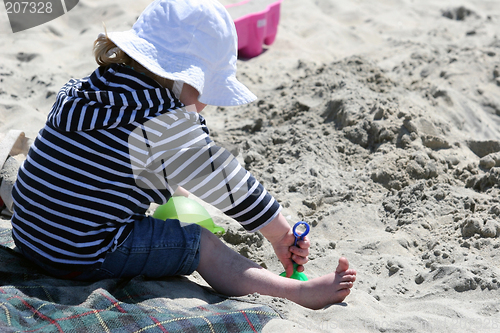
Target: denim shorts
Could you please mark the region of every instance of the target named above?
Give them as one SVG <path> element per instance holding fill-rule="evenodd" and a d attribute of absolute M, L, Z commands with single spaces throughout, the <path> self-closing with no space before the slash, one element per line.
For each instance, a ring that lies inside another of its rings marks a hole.
<path fill-rule="evenodd" d="M 100 268 L 82 272 L 74 272 L 53 268 L 27 256 L 48 273 L 59 278 L 94 281 L 109 278 L 130 278 L 141 275 L 152 278 L 182 275 L 188 275 L 195 271 L 199 263 L 200 257 L 199 251 L 201 234 L 201 226 L 194 224 L 180 226 L 179 220 L 161 220 L 147 216 L 143 220 L 134 222 L 132 231 L 124 242 L 113 252 L 107 254 Z"/>

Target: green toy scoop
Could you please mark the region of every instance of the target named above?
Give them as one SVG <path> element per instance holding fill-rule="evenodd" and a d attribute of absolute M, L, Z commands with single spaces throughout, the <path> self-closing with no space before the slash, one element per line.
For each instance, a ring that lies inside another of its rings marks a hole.
<path fill-rule="evenodd" d="M 290 278 L 302 281 L 308 281 L 308 279 L 305 273 L 297 271 L 298 264 L 294 263 L 293 265 L 294 269 L 294 271 Z M 279 275 L 285 277 L 286 277 L 286 272 L 284 272 Z"/>
<path fill-rule="evenodd" d="M 183 196 L 176 196 L 170 198 L 168 202 L 158 207 L 153 214 L 154 218 L 165 220 L 170 219 L 177 219 L 183 223 L 195 223 L 207 229 L 213 233 L 221 235 L 225 233 L 225 228 L 216 225 L 208 212 L 201 204 L 194 200 Z"/>

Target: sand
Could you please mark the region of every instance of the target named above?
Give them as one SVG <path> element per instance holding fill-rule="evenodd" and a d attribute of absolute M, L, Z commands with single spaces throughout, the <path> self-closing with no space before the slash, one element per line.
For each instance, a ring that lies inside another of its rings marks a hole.
<path fill-rule="evenodd" d="M 273 321 L 266 326 L 266 331 L 359 332 L 497 332 L 500 327 L 500 256 L 500 190 L 500 7 L 496 1 L 413 0 L 285 0 L 282 4 L 279 32 L 275 42 L 258 57 L 238 62 L 238 76 L 260 99 L 246 106 L 227 108 L 207 107 L 204 114 L 214 140 L 234 152 L 241 163 L 257 177 L 280 202 L 290 223 L 303 220 L 311 224 L 311 255 L 305 271 L 310 278 L 331 272 L 340 256 L 346 256 L 358 273 L 358 280 L 344 303 L 313 311 L 284 300 L 254 294 L 241 298 L 270 305 L 282 312 L 286 320 Z M 91 54 L 91 44 L 105 21 L 108 31 L 128 29 L 148 2 L 125 0 L 97 1 L 82 1 L 68 14 L 42 26 L 15 34 L 9 33 L 4 10 L 0 12 L 0 132 L 21 128 L 32 139 L 42 126 L 58 89 L 70 78 L 88 75 L 95 67 Z M 235 222 L 207 206 L 217 223 L 228 230 L 222 239 L 237 251 L 278 274 L 283 271 L 270 246 L 260 234 L 248 234 Z M 198 275 L 189 278 L 196 283 L 205 284 Z"/>

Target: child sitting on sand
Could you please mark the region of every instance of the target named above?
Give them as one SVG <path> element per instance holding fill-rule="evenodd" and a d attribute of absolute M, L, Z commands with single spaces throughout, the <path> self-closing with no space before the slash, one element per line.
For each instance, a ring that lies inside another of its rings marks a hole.
<path fill-rule="evenodd" d="M 195 269 L 219 293 L 235 296 L 256 293 L 286 298 L 307 307 L 315 309 L 341 301 L 348 295 L 355 279 L 356 272 L 349 268 L 346 258 L 341 258 L 335 272 L 304 282 L 278 276 L 231 250 L 213 234 L 195 224 L 182 225 L 176 220 L 163 221 L 145 215 L 150 203 L 164 204 L 180 186 L 237 220 L 249 232 L 259 231 L 270 241 L 288 276 L 293 273 L 293 261 L 298 264 L 298 271 L 303 271 L 311 245 L 306 237 L 293 246 L 295 237 L 277 202 L 249 172 L 242 168 L 230 153 L 211 142 L 204 118 L 199 114 L 207 104 L 219 106 L 241 105 L 255 100 L 255 96 L 236 79 L 237 44 L 234 24 L 224 7 L 216 0 L 157 0 L 148 6 L 130 31 L 100 34 L 94 45 L 96 61 L 100 66 L 87 78 L 70 80 L 59 92 L 45 126 L 40 132 L 19 172 L 13 194 L 15 211 L 12 220 L 15 244 L 26 257 L 54 276 L 67 279 L 90 280 L 138 276 L 158 277 L 191 274 Z"/>

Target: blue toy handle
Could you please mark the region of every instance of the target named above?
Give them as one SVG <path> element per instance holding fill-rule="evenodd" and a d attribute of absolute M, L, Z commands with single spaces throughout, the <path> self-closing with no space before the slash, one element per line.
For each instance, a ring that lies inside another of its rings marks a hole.
<path fill-rule="evenodd" d="M 297 246 L 297 241 L 302 239 L 309 233 L 310 229 L 310 227 L 308 223 L 303 221 L 296 222 L 292 230 L 295 237 L 294 247 L 295 246 Z M 305 226 L 305 230 L 302 234 L 298 234 L 296 230 L 300 225 L 304 225 Z"/>

